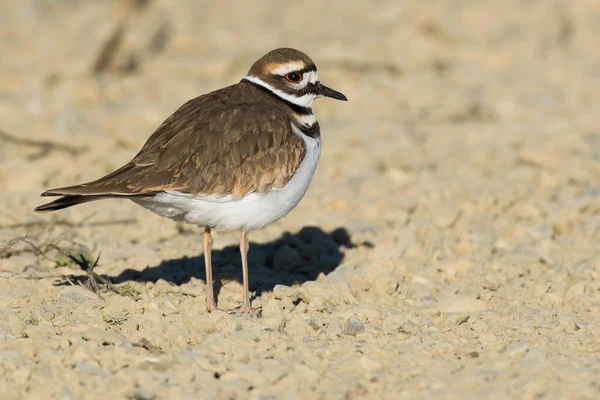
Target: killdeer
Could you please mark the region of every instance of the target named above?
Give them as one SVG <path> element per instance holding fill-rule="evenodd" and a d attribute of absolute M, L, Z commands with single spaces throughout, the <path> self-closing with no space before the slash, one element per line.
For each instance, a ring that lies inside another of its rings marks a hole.
<path fill-rule="evenodd" d="M 320 127 L 312 111 L 313 101 L 321 96 L 347 101 L 343 94 L 320 83 L 316 65 L 306 54 L 292 48 L 281 48 L 269 52 L 253 64 L 246 76 L 238 83 L 195 98 L 184 104 L 160 125 L 133 159 L 112 173 L 92 182 L 44 191 L 43 196 L 61 196 L 58 200 L 36 207 L 37 212 L 53 211 L 92 201 L 110 198 L 129 199 L 163 217 L 196 225 L 202 229 L 206 274 L 206 306 L 209 313 L 217 309 L 213 289 L 211 257 L 212 230 L 241 230 L 240 249 L 241 254 L 244 298 L 239 313 L 253 313 L 249 296 L 247 255 L 249 247 L 249 232 L 275 222 L 288 214 L 299 202 L 306 192 L 315 171 L 321 152 Z"/>

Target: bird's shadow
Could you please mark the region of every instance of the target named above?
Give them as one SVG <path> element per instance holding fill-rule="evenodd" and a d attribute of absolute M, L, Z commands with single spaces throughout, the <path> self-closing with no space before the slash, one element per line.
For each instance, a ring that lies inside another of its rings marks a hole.
<path fill-rule="evenodd" d="M 285 233 L 274 241 L 261 244 L 250 243 L 248 258 L 249 266 L 249 286 L 258 298 L 263 292 L 272 290 L 275 285 L 292 285 L 314 280 L 322 273 L 328 275 L 342 263 L 344 256 L 342 249 L 357 247 L 351 242 L 349 232 L 344 228 L 338 228 L 328 233 L 317 227 L 305 227 L 296 234 Z M 141 271 L 128 269 L 116 276 L 108 277 L 115 285 L 129 281 L 144 282 L 154 282 L 163 279 L 176 285 L 186 284 L 193 278 L 205 280 L 204 255 L 196 257 L 185 257 L 161 261 L 160 265 L 148 267 Z M 241 259 L 238 246 L 228 246 L 220 250 L 213 249 L 212 254 L 213 275 L 215 282 L 215 290 L 217 297 L 223 281 L 232 280 L 242 281 Z"/>

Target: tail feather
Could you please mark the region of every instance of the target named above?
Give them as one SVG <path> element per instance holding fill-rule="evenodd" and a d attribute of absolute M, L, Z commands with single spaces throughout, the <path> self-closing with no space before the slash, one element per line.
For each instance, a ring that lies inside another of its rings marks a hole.
<path fill-rule="evenodd" d="M 113 172 L 95 181 L 77 185 L 47 190 L 41 195 L 45 197 L 61 197 L 53 201 L 35 208 L 35 211 L 40 213 L 54 211 L 89 202 L 99 200 L 110 198 L 125 198 L 129 199 L 143 197 L 153 197 L 158 192 L 148 190 L 143 193 L 130 187 L 128 175 L 137 165 L 129 163 Z M 145 168 L 145 165 L 139 168 Z"/>
<path fill-rule="evenodd" d="M 104 194 L 99 194 L 97 195 L 65 195 L 49 203 L 47 203 L 37 207 L 34 211 L 40 213 L 49 212 L 59 210 L 73 206 L 93 201 L 111 198 L 129 199 L 143 197 L 152 197 L 154 194 L 144 195 L 126 195 Z M 46 193 L 42 196 L 52 196 Z"/>
<path fill-rule="evenodd" d="M 59 210 L 70 207 L 76 205 L 98 200 L 105 199 L 111 196 L 100 196 L 102 195 L 95 196 L 91 195 L 87 196 L 83 195 L 67 195 L 60 198 L 49 203 L 44 204 L 40 206 L 36 207 L 34 211 L 40 213 L 54 211 Z"/>

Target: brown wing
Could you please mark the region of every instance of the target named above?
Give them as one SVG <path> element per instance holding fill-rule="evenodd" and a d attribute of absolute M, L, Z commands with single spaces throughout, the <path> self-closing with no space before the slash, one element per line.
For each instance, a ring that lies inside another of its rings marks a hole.
<path fill-rule="evenodd" d="M 44 195 L 151 195 L 161 191 L 172 190 L 199 196 L 215 195 L 221 197 L 229 195 L 238 198 L 255 191 L 262 193 L 272 188 L 282 188 L 290 180 L 305 154 L 304 141 L 292 132 L 289 117 L 283 112 L 264 103 L 232 101 L 232 95 L 240 99 L 239 86 L 235 85 L 189 101 L 161 124 L 133 160 L 113 173 L 90 183 L 47 191 Z"/>

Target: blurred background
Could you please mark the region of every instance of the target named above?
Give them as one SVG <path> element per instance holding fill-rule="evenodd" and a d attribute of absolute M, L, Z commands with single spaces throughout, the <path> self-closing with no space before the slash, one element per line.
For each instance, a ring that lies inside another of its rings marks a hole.
<path fill-rule="evenodd" d="M 330 328 L 319 337 L 351 358 L 357 345 L 339 329 L 349 314 L 368 320 L 361 343 L 374 343 L 375 362 L 327 355 L 318 361 L 338 375 L 322 375 L 316 387 L 331 398 L 377 397 L 393 388 L 424 399 L 464 390 L 461 396 L 536 398 L 552 392 L 561 397 L 598 398 L 598 350 L 600 258 L 600 2 L 596 0 L 265 1 L 139 0 L 0 0 L 0 264 L 2 268 L 3 302 L 19 309 L 5 330 L 18 337 L 24 326 L 32 339 L 40 329 L 26 321 L 42 299 L 63 308 L 53 313 L 67 316 L 72 310 L 51 283 L 56 261 L 46 244 L 79 245 L 102 257 L 102 272 L 114 278 L 129 269 L 160 271 L 139 291 L 157 291 L 154 281 L 169 274 L 162 261 L 200 256 L 201 244 L 192 227 L 176 226 L 128 202 L 110 201 L 91 203 L 53 214 L 34 215 L 42 190 L 93 180 L 130 160 L 157 126 L 178 107 L 191 98 L 239 81 L 255 60 L 276 47 L 294 47 L 308 54 L 317 64 L 321 81 L 347 95 L 348 103 L 320 100 L 313 106 L 323 133 L 323 155 L 308 195 L 287 218 L 250 236 L 254 243 L 273 243 L 308 226 L 317 226 L 336 271 L 312 285 L 311 318 Z M 206 320 L 194 297 L 174 305 L 200 313 L 194 318 L 173 314 L 184 333 L 146 330 L 152 342 L 170 351 L 183 348 L 200 329 L 193 324 Z M 224 284 L 221 297 L 225 305 L 238 305 L 239 283 Z M 243 334 L 214 321 L 213 329 L 232 343 Z M 356 247 L 338 252 L 339 238 L 329 232 L 342 228 Z M 290 346 L 294 363 L 314 351 L 307 343 Z M 237 243 L 237 233 L 216 235 L 215 249 Z M 476 383 L 492 367 L 496 389 Z M 297 249 L 284 254 L 292 262 L 312 264 Z M 125 326 L 112 328 L 128 339 L 140 333 Z M 274 256 L 267 247 L 262 257 L 256 246 L 254 265 Z M 30 274 L 48 277 L 39 282 L 22 280 Z M 281 313 L 288 319 L 297 317 L 292 306 Z M 394 349 L 382 344 L 393 330 Z M 151 314 L 135 314 L 143 327 Z M 319 334 L 299 328 L 285 334 Z M 268 305 L 268 290 L 256 302 Z M 255 388 L 277 388 L 274 383 Z M 49 332 L 59 335 L 54 324 Z"/>
<path fill-rule="evenodd" d="M 437 152 L 453 152 L 455 157 L 468 157 L 470 162 L 488 162 L 509 146 L 536 153 L 553 144 L 550 131 L 563 130 L 562 136 L 580 137 L 587 148 L 597 143 L 595 114 L 598 98 L 600 56 L 593 50 L 600 31 L 600 16 L 597 1 L 432 1 L 425 4 L 417 1 L 331 2 L 312 1 L 294 2 L 279 6 L 267 1 L 245 6 L 235 2 L 135 0 L 102 1 L 66 0 L 26 0 L 18 2 L 1 1 L 2 51 L 0 62 L 3 82 L 0 89 L 2 185 L 5 192 L 17 193 L 96 177 L 99 163 L 108 171 L 127 161 L 162 120 L 189 98 L 238 81 L 257 58 L 273 48 L 287 46 L 300 49 L 314 58 L 326 83 L 345 92 L 352 101 L 342 105 L 321 100 L 315 107 L 323 122 L 327 153 L 341 153 L 342 158 L 329 157 L 342 179 L 358 178 L 392 168 L 406 173 L 435 162 L 417 149 L 431 147 Z M 468 140 L 498 143 L 473 150 L 468 155 L 458 155 L 471 145 L 452 133 L 456 130 L 472 132 Z M 61 149 L 27 144 L 27 140 L 49 141 L 70 145 Z M 574 169 L 553 157 L 544 161 L 556 169 Z M 581 170 L 579 180 L 591 180 L 590 171 Z M 471 170 L 472 163 L 459 162 L 455 167 Z M 35 157 L 40 147 L 47 155 Z M 489 126 L 502 127 L 491 134 Z"/>

